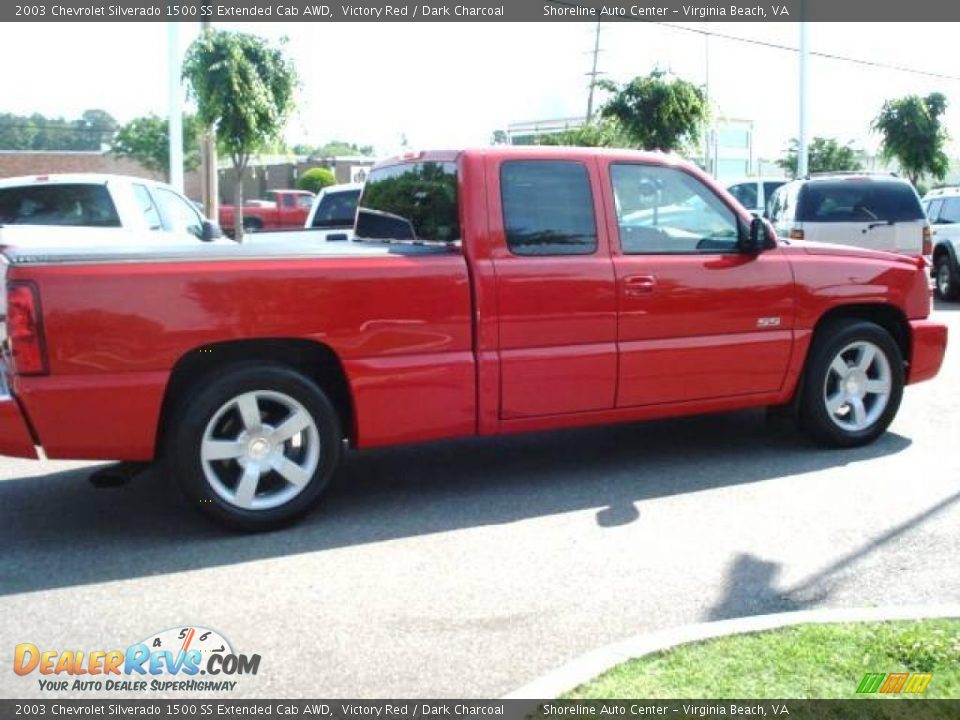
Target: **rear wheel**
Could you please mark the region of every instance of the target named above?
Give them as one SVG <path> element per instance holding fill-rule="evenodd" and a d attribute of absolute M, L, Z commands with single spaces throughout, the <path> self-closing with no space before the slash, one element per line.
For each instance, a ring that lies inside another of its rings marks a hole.
<path fill-rule="evenodd" d="M 943 300 L 952 301 L 960 298 L 960 279 L 958 276 L 957 270 L 949 254 L 945 252 L 939 255 L 935 263 L 935 283 L 938 296 Z"/>
<path fill-rule="evenodd" d="M 263 223 L 257 218 L 245 218 L 241 221 L 245 233 L 251 233 L 260 231 L 263 227 Z"/>
<path fill-rule="evenodd" d="M 820 331 L 810 351 L 800 402 L 800 419 L 802 428 L 821 444 L 838 447 L 852 447 L 872 442 L 887 429 L 899 409 L 905 379 L 903 360 L 898 346 L 885 329 L 871 322 L 847 320 L 829 325 Z"/>
<path fill-rule="evenodd" d="M 280 366 L 240 366 L 227 371 L 184 403 L 167 435 L 166 461 L 188 499 L 205 515 L 225 526 L 249 530 L 261 530 L 281 526 L 299 517 L 320 499 L 339 461 L 341 437 L 338 415 L 326 395 L 310 380 L 294 370 Z"/>

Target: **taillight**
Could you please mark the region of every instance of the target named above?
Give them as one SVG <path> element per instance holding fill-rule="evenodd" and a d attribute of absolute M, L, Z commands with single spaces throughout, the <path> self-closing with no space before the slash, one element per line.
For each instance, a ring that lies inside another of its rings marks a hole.
<path fill-rule="evenodd" d="M 45 374 L 47 372 L 39 302 L 35 288 L 31 283 L 21 282 L 11 282 L 7 289 L 7 335 L 11 350 L 13 370 L 16 374 L 27 375 Z"/>
<path fill-rule="evenodd" d="M 923 226 L 922 243 L 922 256 L 931 256 L 933 248 L 932 235 L 932 228 L 928 225 Z"/>
<path fill-rule="evenodd" d="M 790 230 L 789 237 L 790 239 L 799 240 L 804 240 L 804 231 L 801 229 L 795 228 Z"/>

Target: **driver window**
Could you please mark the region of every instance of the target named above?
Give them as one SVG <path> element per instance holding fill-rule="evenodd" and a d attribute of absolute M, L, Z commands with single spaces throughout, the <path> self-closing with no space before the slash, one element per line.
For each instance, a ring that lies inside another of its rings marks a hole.
<path fill-rule="evenodd" d="M 611 172 L 622 252 L 626 254 L 663 254 L 736 251 L 739 225 L 735 213 L 697 179 L 680 170 L 652 165 L 626 164 L 612 164 Z"/>

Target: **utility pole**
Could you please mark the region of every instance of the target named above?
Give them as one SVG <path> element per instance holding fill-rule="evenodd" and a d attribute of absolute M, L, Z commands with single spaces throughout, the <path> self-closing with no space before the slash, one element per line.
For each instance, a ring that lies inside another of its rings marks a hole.
<path fill-rule="evenodd" d="M 799 120 L 797 177 L 805 177 L 808 173 L 808 60 L 809 56 L 808 37 L 808 24 L 805 20 L 801 20 L 800 25 L 799 54 Z M 805 18 L 805 7 L 801 6 L 801 18 Z"/>
<path fill-rule="evenodd" d="M 595 29 L 594 45 L 591 72 L 588 74 L 590 81 L 586 117 L 587 124 L 591 121 L 593 112 L 594 94 L 597 76 L 603 73 L 598 73 L 598 57 L 600 50 L 599 46 L 601 27 L 601 23 L 597 21 Z"/>
<path fill-rule="evenodd" d="M 179 34 L 176 22 L 168 22 L 168 68 L 169 76 L 168 80 L 169 104 L 168 132 L 169 140 L 169 159 L 168 178 L 171 185 L 182 193 L 184 184 L 183 167 L 183 135 L 182 116 L 181 59 L 179 48 Z"/>
<path fill-rule="evenodd" d="M 218 217 L 219 190 L 218 185 L 218 165 L 216 147 L 216 137 L 215 128 L 211 126 L 203 129 L 201 137 L 201 182 L 203 207 L 205 216 L 210 219 L 216 221 Z M 202 20 L 201 25 L 201 33 L 210 32 L 211 26 L 210 20 Z"/>
<path fill-rule="evenodd" d="M 710 107 L 710 33 L 704 33 L 705 73 L 705 98 L 708 110 L 708 117 L 704 123 L 704 170 L 711 175 L 714 171 L 711 152 L 711 138 L 712 134 L 709 115 Z"/>

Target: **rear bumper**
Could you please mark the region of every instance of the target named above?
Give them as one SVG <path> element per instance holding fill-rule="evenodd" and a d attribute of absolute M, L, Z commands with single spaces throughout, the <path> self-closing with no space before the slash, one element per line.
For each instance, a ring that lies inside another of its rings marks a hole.
<path fill-rule="evenodd" d="M 947 329 L 945 325 L 927 320 L 910 320 L 912 355 L 908 372 L 907 383 L 912 384 L 933 378 L 939 371 L 945 354 L 947 339 Z"/>
<path fill-rule="evenodd" d="M 33 439 L 24 415 L 17 401 L 10 393 L 6 384 L 5 369 L 0 363 L 0 455 L 34 459 L 38 458 Z"/>

